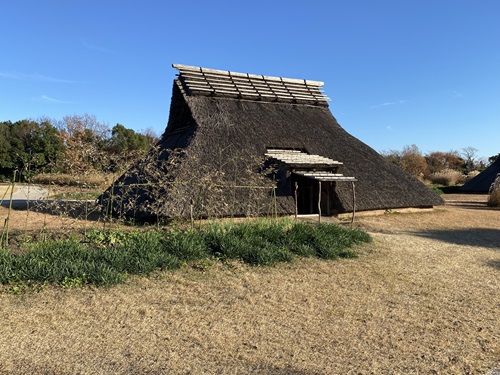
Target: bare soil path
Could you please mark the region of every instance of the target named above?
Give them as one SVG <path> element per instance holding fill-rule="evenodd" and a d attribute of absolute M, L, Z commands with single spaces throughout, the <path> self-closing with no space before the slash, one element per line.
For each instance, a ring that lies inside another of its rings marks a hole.
<path fill-rule="evenodd" d="M 251 267 L 235 263 L 223 264 L 212 262 L 184 267 L 181 271 L 160 273 L 150 278 L 131 278 L 126 284 L 111 288 L 60 289 L 50 287 L 39 293 L 19 295 L 0 294 L 0 374 L 249 374 L 485 374 L 500 367 L 500 211 L 483 207 L 446 206 L 420 213 L 392 213 L 357 218 L 357 224 L 369 230 L 374 239 L 374 243 L 359 249 L 359 259 L 335 261 L 305 259 L 272 267 Z M 18 222 L 25 225 L 24 215 Z"/>

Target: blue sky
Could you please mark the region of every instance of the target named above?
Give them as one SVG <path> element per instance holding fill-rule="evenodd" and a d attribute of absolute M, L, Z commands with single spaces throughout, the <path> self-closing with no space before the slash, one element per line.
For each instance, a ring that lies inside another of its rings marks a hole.
<path fill-rule="evenodd" d="M 180 1 L 155 0 L 129 1 L 16 0 L 2 2 L 0 9 L 0 121 L 45 117 L 60 119 L 66 115 L 90 113 L 111 126 L 119 123 L 139 131 L 150 128 L 161 134 L 167 124 L 173 78 L 177 72 L 170 65 L 176 63 L 249 73 L 324 81 L 333 115 L 346 130 L 378 151 L 401 148 L 415 143 L 422 152 L 458 150 L 469 146 L 477 148 L 479 156 L 486 157 L 500 153 L 500 0 L 328 0 Z"/>

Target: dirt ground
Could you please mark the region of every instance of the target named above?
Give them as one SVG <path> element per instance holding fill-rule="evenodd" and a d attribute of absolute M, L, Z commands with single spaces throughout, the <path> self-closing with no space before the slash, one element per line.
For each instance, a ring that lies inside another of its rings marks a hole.
<path fill-rule="evenodd" d="M 427 211 L 407 213 L 390 212 L 373 216 L 357 216 L 356 224 L 368 230 L 374 239 L 373 243 L 357 249 L 360 256 L 356 259 L 333 261 L 302 259 L 272 267 L 251 267 L 234 262 L 226 264 L 211 262 L 186 266 L 179 271 L 159 273 L 149 278 L 132 277 L 126 284 L 110 288 L 67 289 L 48 287 L 41 292 L 16 295 L 0 294 L 0 374 L 7 374 L 388 374 L 486 374 L 500 367 L 500 210 L 487 208 L 484 204 L 453 204 Z M 79 227 L 83 222 L 41 213 L 16 211 L 11 219 L 13 227 L 37 229 L 38 225 Z M 6 209 L 0 207 L 0 219 L 5 217 Z"/>

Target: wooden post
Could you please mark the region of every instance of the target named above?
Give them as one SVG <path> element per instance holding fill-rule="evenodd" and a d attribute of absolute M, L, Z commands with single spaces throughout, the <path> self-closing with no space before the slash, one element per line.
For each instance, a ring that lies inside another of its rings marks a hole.
<path fill-rule="evenodd" d="M 354 223 L 355 211 L 356 196 L 355 193 L 355 184 L 353 180 L 352 182 L 353 200 L 353 209 L 352 213 L 351 226 Z"/>
<path fill-rule="evenodd" d="M 276 191 L 277 187 L 275 185 L 273 188 L 273 193 L 274 209 L 274 217 L 276 220 L 277 216 L 277 198 Z"/>
<path fill-rule="evenodd" d="M 318 180 L 319 186 L 318 184 L 319 188 L 318 205 L 319 222 L 320 224 L 321 222 L 321 180 Z"/>
<path fill-rule="evenodd" d="M 195 228 L 194 227 L 194 214 L 193 216 L 194 201 L 192 197 L 190 200 L 190 215 L 191 225 L 191 229 Z"/>
<path fill-rule="evenodd" d="M 299 183 L 295 182 L 295 219 L 299 218 L 298 217 L 298 184 Z"/>

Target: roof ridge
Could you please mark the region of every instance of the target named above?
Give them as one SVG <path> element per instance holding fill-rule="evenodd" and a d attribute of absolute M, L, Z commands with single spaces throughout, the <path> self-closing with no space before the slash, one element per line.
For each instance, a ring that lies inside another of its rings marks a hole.
<path fill-rule="evenodd" d="M 228 71 L 178 64 L 171 65 L 179 71 L 179 76 L 184 84 L 192 95 L 216 96 L 245 99 L 279 102 L 286 102 L 327 106 L 327 101 L 331 100 L 323 93 L 321 88 L 324 84 L 323 82 L 303 79 L 298 79 L 278 77 Z"/>

